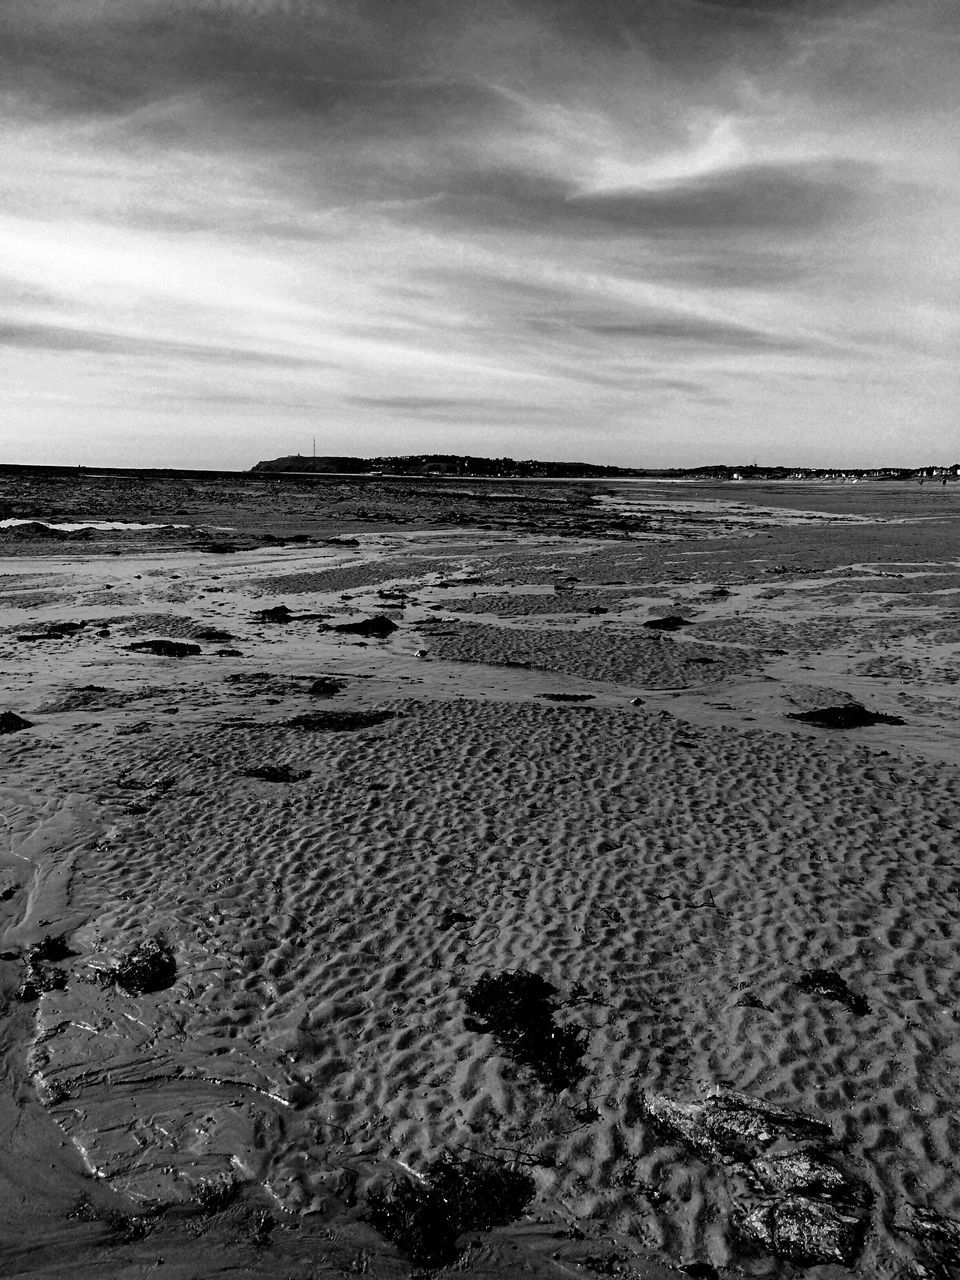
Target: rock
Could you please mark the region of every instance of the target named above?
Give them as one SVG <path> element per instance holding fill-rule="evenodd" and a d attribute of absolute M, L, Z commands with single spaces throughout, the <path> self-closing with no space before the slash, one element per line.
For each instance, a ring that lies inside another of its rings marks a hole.
<path fill-rule="evenodd" d="M 33 727 L 32 723 L 12 712 L 6 711 L 0 714 L 0 734 L 17 732 L 28 728 Z"/>
<path fill-rule="evenodd" d="M 289 607 L 282 603 L 274 607 L 261 610 L 255 612 L 254 616 L 257 621 L 265 623 L 285 624 L 289 622 L 294 616 Z"/>
<path fill-rule="evenodd" d="M 179 658 L 202 654 L 201 647 L 196 644 L 161 638 L 135 642 L 125 646 L 130 650 L 137 652 L 147 652 L 160 656 Z"/>
<path fill-rule="evenodd" d="M 873 1201 L 873 1195 L 868 1185 L 835 1162 L 827 1158 L 817 1151 L 804 1150 L 754 1159 L 748 1167 L 748 1175 L 764 1192 L 782 1195 L 796 1195 L 824 1201 L 848 1209 L 869 1208 Z"/>
<path fill-rule="evenodd" d="M 924 1268 L 919 1274 L 946 1278 L 955 1275 L 960 1267 L 960 1221 L 940 1215 L 931 1210 L 906 1203 L 902 1212 L 902 1219 L 894 1225 L 898 1234 L 911 1236 L 918 1246 Z"/>
<path fill-rule="evenodd" d="M 866 1227 L 865 1219 L 842 1212 L 830 1204 L 797 1196 L 790 1196 L 759 1205 L 743 1215 L 737 1223 L 737 1232 L 743 1242 L 754 1247 L 759 1247 L 782 1259 L 804 1267 L 828 1264 L 850 1267 L 856 1260 L 862 1248 Z"/>
<path fill-rule="evenodd" d="M 795 984 L 798 990 L 828 1000 L 835 1001 L 844 1005 L 851 1012 L 859 1016 L 869 1013 L 869 1006 L 864 997 L 852 991 L 844 979 L 834 971 L 825 969 L 816 969 L 807 972 Z"/>
<path fill-rule="evenodd" d="M 793 1141 L 831 1141 L 833 1135 L 829 1125 L 799 1112 L 762 1102 L 734 1091 L 721 1090 L 707 1096 L 704 1101 L 683 1103 L 659 1094 L 646 1094 L 643 1099 L 642 1114 L 646 1121 L 671 1141 L 678 1141 L 709 1161 L 747 1161 L 782 1139 Z"/>

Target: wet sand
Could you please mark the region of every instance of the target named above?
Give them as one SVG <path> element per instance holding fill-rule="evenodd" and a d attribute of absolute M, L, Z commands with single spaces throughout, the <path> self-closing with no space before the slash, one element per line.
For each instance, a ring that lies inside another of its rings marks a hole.
<path fill-rule="evenodd" d="M 67 481 L 3 476 L 0 515 L 57 522 L 90 518 L 187 526 L 70 538 L 0 530 L 0 642 L 5 710 L 30 723 L 0 735 L 0 974 L 4 995 L 0 1100 L 0 1268 L 10 1276 L 410 1275 L 411 1262 L 368 1222 L 371 1195 L 428 1172 L 444 1152 L 520 1166 L 534 1179 L 534 1198 L 512 1223 L 464 1237 L 456 1267 L 463 1275 L 625 1274 L 793 1275 L 798 1251 L 757 1242 L 755 1218 L 829 1201 L 823 1189 L 774 1188 L 762 1162 L 794 1151 L 772 1118 L 756 1152 L 707 1144 L 662 1120 L 664 1109 L 737 1094 L 823 1123 L 829 1136 L 802 1147 L 841 1168 L 861 1200 L 840 1205 L 857 1243 L 842 1261 L 803 1260 L 812 1277 L 951 1275 L 952 1219 L 960 1219 L 958 948 L 960 489 L 907 486 L 541 486 L 319 481 Z M 580 1047 L 574 1079 L 560 1090 L 468 1011 L 469 993 L 485 975 L 536 973 L 554 986 L 555 1025 Z M 122 955 L 159 934 L 176 967 L 162 989 L 133 994 L 109 976 Z M 885 718 L 862 728 L 830 729 L 791 716 L 854 704 Z M 62 938 L 64 957 L 37 960 L 45 989 L 18 1000 L 29 949 Z M 377 615 L 397 626 L 384 640 L 332 629 Z M 177 658 L 129 647 L 155 638 L 195 647 Z M 284 604 L 288 621 L 258 616 Z"/>

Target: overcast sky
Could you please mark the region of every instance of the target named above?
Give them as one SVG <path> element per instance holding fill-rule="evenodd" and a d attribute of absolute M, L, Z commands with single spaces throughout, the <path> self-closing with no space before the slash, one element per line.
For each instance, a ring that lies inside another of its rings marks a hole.
<path fill-rule="evenodd" d="M 956 0 L 39 0 L 35 0 L 0 0 L 0 461 L 239 467 L 285 453 L 325 453 L 461 452 L 658 466 L 705 463 L 906 464 L 960 458 L 960 3 Z"/>

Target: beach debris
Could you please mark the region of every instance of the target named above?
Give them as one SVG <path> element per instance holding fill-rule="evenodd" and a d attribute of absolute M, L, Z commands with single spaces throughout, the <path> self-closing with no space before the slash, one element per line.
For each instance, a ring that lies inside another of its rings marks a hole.
<path fill-rule="evenodd" d="M 904 1204 L 901 1220 L 894 1223 L 894 1229 L 900 1236 L 909 1235 L 918 1246 L 924 1270 L 915 1272 L 919 1276 L 933 1276 L 946 1280 L 955 1275 L 960 1264 L 960 1221 L 940 1215 L 931 1210 L 910 1204 Z"/>
<path fill-rule="evenodd" d="M 850 702 L 845 704 L 799 712 L 787 712 L 787 718 L 821 727 L 841 730 L 864 727 L 880 724 L 902 725 L 906 723 L 901 717 L 872 712 L 857 702 Z"/>
<path fill-rule="evenodd" d="M 377 615 L 352 623 L 330 624 L 324 628 L 345 634 L 351 634 L 380 639 L 386 638 L 398 629 L 398 624 L 383 615 Z"/>
<path fill-rule="evenodd" d="M 795 984 L 798 990 L 825 999 L 840 1003 L 855 1015 L 862 1016 L 869 1012 L 869 1006 L 865 998 L 851 990 L 844 978 L 833 970 L 825 969 L 814 969 L 805 973 Z"/>
<path fill-rule="evenodd" d="M 445 1154 L 406 1182 L 397 1182 L 387 1191 L 372 1192 L 368 1199 L 368 1220 L 375 1229 L 393 1243 L 415 1264 L 425 1266 L 442 1266 L 455 1260 L 459 1252 L 457 1238 L 467 1231 L 482 1231 L 514 1220 L 522 1214 L 535 1193 L 535 1183 L 530 1174 L 496 1160 L 460 1160 Z"/>
<path fill-rule="evenodd" d="M 332 677 L 319 677 L 313 681 L 308 690 L 310 696 L 321 698 L 330 698 L 343 691 L 346 687 L 346 682 Z"/>
<path fill-rule="evenodd" d="M 497 974 L 485 973 L 465 996 L 465 1003 L 470 1019 L 466 1022 L 467 1028 L 491 1033 L 507 1054 L 530 1069 L 541 1084 L 555 1093 L 575 1085 L 585 1073 L 580 1061 L 587 1049 L 585 1038 L 578 1032 L 560 1027 L 556 1021 L 556 988 L 538 974 L 516 970 Z"/>
<path fill-rule="evenodd" d="M 10 711 L 5 711 L 0 714 L 0 734 L 4 734 L 21 731 L 28 728 L 33 727 L 33 723 Z"/>
<path fill-rule="evenodd" d="M 668 615 L 664 617 L 652 619 L 647 621 L 642 624 L 645 628 L 650 629 L 672 632 L 686 626 L 692 625 L 690 620 L 686 619 L 679 615 Z"/>
<path fill-rule="evenodd" d="M 176 977 L 176 965 L 172 949 L 162 936 L 156 935 L 144 940 L 120 956 L 115 964 L 97 975 L 103 986 L 118 986 L 129 995 L 140 995 L 166 989 L 172 985 Z"/>
<path fill-rule="evenodd" d="M 303 780 L 309 776 L 311 771 L 309 769 L 298 771 L 287 765 L 279 765 L 267 764 L 249 769 L 244 772 L 244 776 L 269 782 L 282 783 L 290 783 Z"/>
<path fill-rule="evenodd" d="M 831 1204 L 798 1196 L 788 1196 L 757 1205 L 742 1215 L 736 1222 L 737 1234 L 744 1244 L 762 1249 L 782 1259 L 803 1267 L 832 1264 L 848 1267 L 854 1263 L 862 1248 L 867 1222 L 864 1217 L 843 1212 Z"/>
<path fill-rule="evenodd" d="M 389 710 L 381 710 L 361 711 L 322 711 L 303 713 L 284 723 L 289 727 L 317 731 L 336 731 L 359 730 L 375 726 L 393 718 L 396 713 Z"/>
<path fill-rule="evenodd" d="M 202 650 L 199 645 L 165 638 L 156 638 L 143 641 L 133 642 L 125 647 L 130 650 L 137 652 L 147 652 L 160 656 L 179 658 L 201 654 Z"/>

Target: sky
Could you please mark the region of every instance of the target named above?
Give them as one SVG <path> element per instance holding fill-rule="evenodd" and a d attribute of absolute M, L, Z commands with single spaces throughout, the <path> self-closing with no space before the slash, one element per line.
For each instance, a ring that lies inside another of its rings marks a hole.
<path fill-rule="evenodd" d="M 47 0 L 0 0 L 0 462 L 235 468 L 286 454 L 462 453 L 659 467 L 723 462 L 823 466 L 915 465 L 960 460 L 960 2 L 952 0 Z"/>

